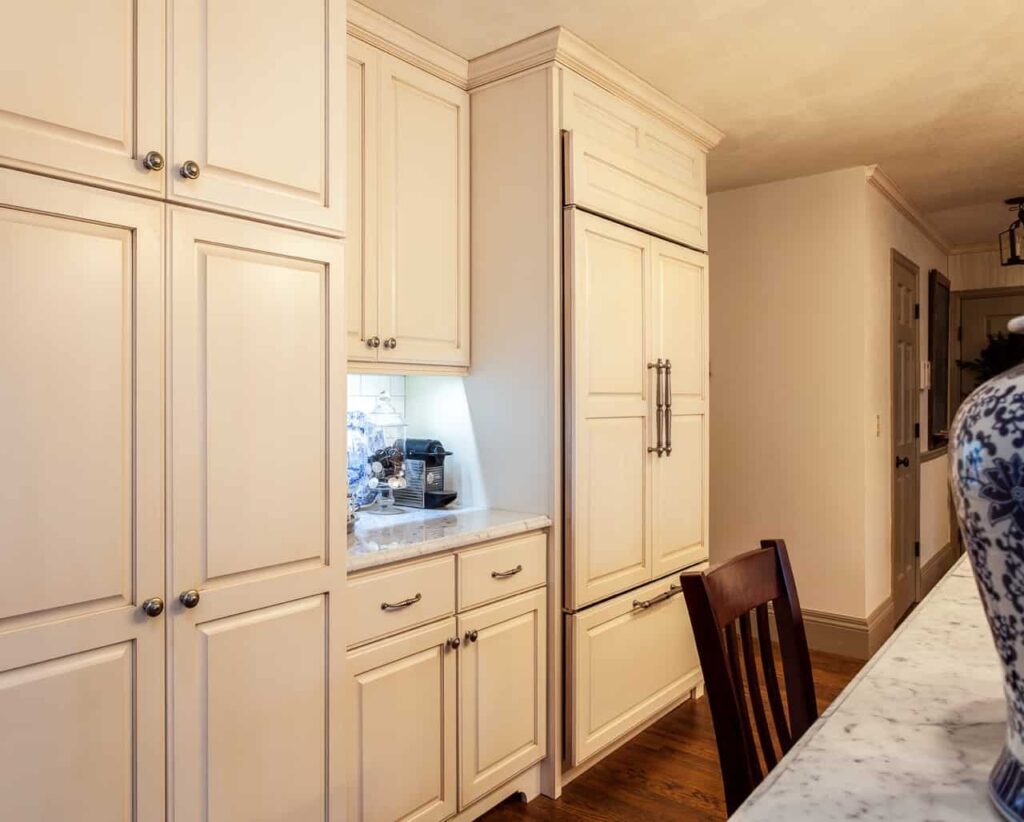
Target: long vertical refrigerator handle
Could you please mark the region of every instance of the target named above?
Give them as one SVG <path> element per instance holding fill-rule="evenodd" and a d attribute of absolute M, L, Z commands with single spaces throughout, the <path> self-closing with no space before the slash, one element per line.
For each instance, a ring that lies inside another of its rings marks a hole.
<path fill-rule="evenodd" d="M 666 456 L 671 456 L 672 452 L 672 413 L 671 360 L 667 359 L 664 364 L 665 384 L 665 397 L 663 407 L 665 433 L 666 437 L 665 448 L 665 452 Z"/>
<path fill-rule="evenodd" d="M 647 363 L 647 369 L 656 369 L 656 408 L 655 415 L 657 434 L 657 443 L 656 447 L 647 447 L 648 453 L 656 453 L 660 459 L 665 450 L 663 420 L 664 396 L 662 379 L 663 367 L 663 362 L 660 358 L 654 363 Z"/>

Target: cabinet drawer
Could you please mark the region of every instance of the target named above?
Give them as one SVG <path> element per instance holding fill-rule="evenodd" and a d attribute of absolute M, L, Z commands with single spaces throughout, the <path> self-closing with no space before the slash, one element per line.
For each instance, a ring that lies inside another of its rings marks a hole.
<path fill-rule="evenodd" d="M 537 532 L 464 551 L 458 558 L 458 601 L 460 611 L 491 601 L 515 594 L 545 584 L 546 578 L 547 535 L 543 532 Z"/>
<path fill-rule="evenodd" d="M 571 753 L 572 764 L 579 764 L 683 697 L 700 682 L 701 676 L 693 635 L 682 591 L 646 607 L 641 605 L 679 586 L 678 578 L 673 575 L 568 617 L 567 637 L 570 643 Z"/>
<path fill-rule="evenodd" d="M 455 610 L 455 558 L 450 555 L 424 562 L 366 574 L 350 578 L 347 584 L 348 647 L 453 614 Z"/>

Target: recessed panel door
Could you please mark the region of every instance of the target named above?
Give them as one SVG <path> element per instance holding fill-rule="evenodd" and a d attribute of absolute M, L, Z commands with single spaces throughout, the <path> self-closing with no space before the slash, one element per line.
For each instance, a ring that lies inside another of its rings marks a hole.
<path fill-rule="evenodd" d="M 241 213 L 304 227 L 343 232 L 346 196 L 344 175 L 346 71 L 345 3 L 341 0 L 231 0 L 168 0 L 171 6 L 170 154 L 168 165 L 169 194 L 175 200 L 224 208 Z"/>
<path fill-rule="evenodd" d="M 344 645 L 339 597 L 344 585 L 345 394 L 343 249 L 338 241 L 185 209 L 171 209 L 171 561 L 174 598 L 170 606 L 172 626 L 173 819 L 310 821 L 342 818 L 341 686 Z"/>
<path fill-rule="evenodd" d="M 145 167 L 145 157 L 151 152 L 164 155 L 164 68 L 165 12 L 163 0 L 38 0 L 5 3 L 0 31 L 0 163 L 85 182 L 154 193 L 163 191 L 163 171 Z"/>
<path fill-rule="evenodd" d="M 662 372 L 663 388 L 666 394 L 663 425 L 666 451 L 652 459 L 653 476 L 652 545 L 654 577 L 660 576 L 707 559 L 708 507 L 708 314 L 707 255 L 656 238 L 653 242 L 653 354 L 667 363 Z"/>
<path fill-rule="evenodd" d="M 650 244 L 647 235 L 583 212 L 566 209 L 566 229 L 571 257 L 567 274 L 570 347 L 567 396 L 571 396 L 569 442 L 569 544 L 572 582 L 566 593 L 573 609 L 650 580 L 652 565 L 650 538 L 650 447 L 654 447 L 651 400 L 656 378 L 654 369 L 648 369 L 650 337 L 649 279 L 651 275 Z"/>
<path fill-rule="evenodd" d="M 164 819 L 164 739 L 163 352 L 163 205 L 15 171 L 0 170 L 0 685 L 0 820 L 72 819 L 99 822 Z"/>

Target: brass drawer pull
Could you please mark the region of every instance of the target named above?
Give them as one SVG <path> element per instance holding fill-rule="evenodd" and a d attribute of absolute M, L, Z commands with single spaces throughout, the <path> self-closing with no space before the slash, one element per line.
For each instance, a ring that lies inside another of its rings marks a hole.
<path fill-rule="evenodd" d="M 669 590 L 648 600 L 633 600 L 633 609 L 639 609 L 644 610 L 669 599 L 681 592 L 682 588 L 678 585 L 671 585 Z"/>
<path fill-rule="evenodd" d="M 520 564 L 507 571 L 492 571 L 491 574 L 492 578 L 499 579 L 509 578 L 518 574 L 523 571 L 523 566 Z"/>
<path fill-rule="evenodd" d="M 399 610 L 410 606 L 418 602 L 422 599 L 421 593 L 416 593 L 413 597 L 394 603 L 382 602 L 380 607 L 382 611 Z"/>

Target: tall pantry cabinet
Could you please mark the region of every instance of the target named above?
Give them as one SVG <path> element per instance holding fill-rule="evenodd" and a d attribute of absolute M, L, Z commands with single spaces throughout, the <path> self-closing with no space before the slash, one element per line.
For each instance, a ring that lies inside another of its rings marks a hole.
<path fill-rule="evenodd" d="M 0 473 L 0 819 L 150 820 L 342 819 L 344 780 L 340 688 L 345 644 L 339 599 L 344 582 L 345 408 L 344 204 L 345 4 L 336 0 L 217 2 L 141 0 L 137 3 L 7 3 L 0 40 Z"/>
<path fill-rule="evenodd" d="M 549 579 L 562 578 L 562 601 L 553 603 L 549 618 L 560 621 L 562 652 L 548 662 L 563 669 L 564 723 L 553 717 L 549 736 L 561 745 L 563 774 L 554 774 L 544 788 L 550 793 L 645 724 L 702 688 L 701 672 L 677 576 L 682 570 L 698 568 L 708 557 L 708 287 L 706 155 L 722 134 L 564 29 L 555 29 L 471 61 L 473 190 L 501 191 L 501 198 L 473 198 L 474 360 L 519 385 L 513 414 L 500 413 L 484 372 L 468 385 L 478 440 L 509 442 L 508 452 L 492 456 L 531 467 L 531 485 L 495 487 L 505 506 L 545 504 L 554 512 L 564 554 L 549 569 Z M 508 354 L 501 345 L 513 321 L 524 344 Z M 548 495 L 543 502 L 527 497 L 537 487 Z M 502 421 L 488 428 L 491 411 Z M 553 420 L 546 430 L 535 422 Z"/>

